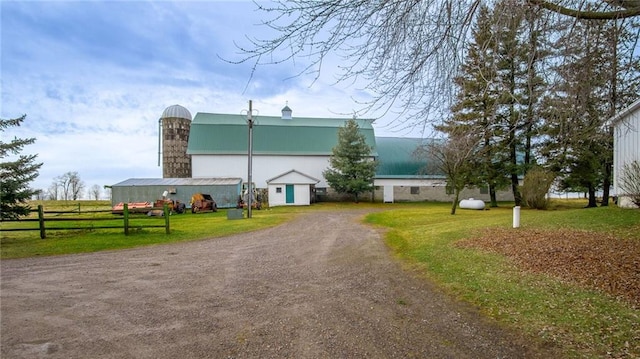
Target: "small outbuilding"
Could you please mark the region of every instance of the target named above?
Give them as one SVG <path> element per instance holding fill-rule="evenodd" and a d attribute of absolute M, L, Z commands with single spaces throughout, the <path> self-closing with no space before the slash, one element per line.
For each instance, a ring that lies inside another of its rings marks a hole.
<path fill-rule="evenodd" d="M 193 194 L 197 193 L 210 194 L 216 203 L 218 208 L 236 208 L 238 197 L 241 193 L 242 183 L 242 178 L 131 178 L 111 186 L 111 198 L 112 206 L 118 203 L 123 202 L 127 203 L 134 202 L 149 202 L 153 203 L 157 200 L 165 198 L 183 203 L 190 208 L 190 201 Z"/>
<path fill-rule="evenodd" d="M 614 145 L 613 178 L 614 192 L 618 197 L 618 205 L 621 207 L 636 207 L 628 195 L 619 185 L 620 179 L 624 166 L 636 161 L 640 161 L 640 100 L 638 100 L 609 120 L 613 128 L 614 138 L 613 137 Z"/>
<path fill-rule="evenodd" d="M 268 190 L 269 206 L 300 205 L 310 205 L 312 201 L 312 196 L 315 186 L 320 180 L 293 169 L 292 170 L 267 180 Z"/>

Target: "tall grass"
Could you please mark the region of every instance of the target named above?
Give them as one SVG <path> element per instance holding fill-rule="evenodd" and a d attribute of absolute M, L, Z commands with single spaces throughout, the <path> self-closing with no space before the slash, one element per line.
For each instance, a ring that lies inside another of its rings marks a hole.
<path fill-rule="evenodd" d="M 453 245 L 458 240 L 471 237 L 481 229 L 496 227 L 512 227 L 512 211 L 509 206 L 485 211 L 460 211 L 454 216 L 449 215 L 447 204 L 431 204 L 419 206 L 413 205 L 398 209 L 369 215 L 366 221 L 391 228 L 385 240 L 398 256 L 419 268 L 426 275 L 454 295 L 477 306 L 488 315 L 523 331 L 532 337 L 563 348 L 569 357 L 640 357 L 640 311 L 607 295 L 559 281 L 551 277 L 524 273 L 502 256 L 471 249 L 459 248 Z M 620 237 L 640 239 L 640 211 L 619 209 L 615 207 L 584 209 L 560 202 L 551 204 L 555 210 L 543 211 L 522 209 L 520 225 L 524 228 L 573 228 L 598 232 L 603 231 L 620 233 Z"/>

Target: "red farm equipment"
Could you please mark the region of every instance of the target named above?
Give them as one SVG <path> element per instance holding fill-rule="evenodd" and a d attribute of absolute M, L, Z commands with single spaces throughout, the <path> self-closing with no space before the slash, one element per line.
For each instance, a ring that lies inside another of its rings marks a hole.
<path fill-rule="evenodd" d="M 191 212 L 196 213 L 209 210 L 213 212 L 217 212 L 217 204 L 209 194 L 196 193 L 192 196 L 191 201 Z"/>

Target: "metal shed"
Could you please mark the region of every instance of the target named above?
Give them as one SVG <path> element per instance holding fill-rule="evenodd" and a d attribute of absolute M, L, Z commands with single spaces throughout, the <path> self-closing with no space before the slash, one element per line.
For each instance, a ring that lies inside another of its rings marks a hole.
<path fill-rule="evenodd" d="M 166 190 L 168 194 L 167 198 L 173 199 L 185 204 L 190 207 L 191 196 L 196 193 L 203 193 L 210 194 L 216 202 L 218 208 L 236 208 L 237 200 L 241 192 L 242 182 L 242 178 L 131 178 L 111 186 L 111 199 L 112 205 L 122 202 L 142 202 L 147 201 L 152 203 L 159 199 L 163 199 L 163 194 Z"/>

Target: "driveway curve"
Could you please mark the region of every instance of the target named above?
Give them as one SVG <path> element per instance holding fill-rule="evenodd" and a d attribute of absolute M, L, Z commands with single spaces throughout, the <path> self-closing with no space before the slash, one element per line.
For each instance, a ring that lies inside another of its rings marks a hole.
<path fill-rule="evenodd" d="M 1 358 L 423 358 L 529 358 L 554 356 L 552 351 L 526 341 L 522 336 L 504 329 L 468 306 L 452 300 L 429 283 L 402 269 L 383 244 L 381 231 L 359 223 L 365 211 L 336 211 L 302 215 L 284 225 L 255 232 L 207 240 L 100 253 L 1 261 Z"/>

